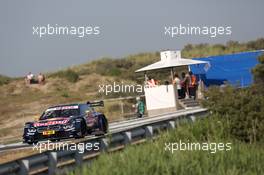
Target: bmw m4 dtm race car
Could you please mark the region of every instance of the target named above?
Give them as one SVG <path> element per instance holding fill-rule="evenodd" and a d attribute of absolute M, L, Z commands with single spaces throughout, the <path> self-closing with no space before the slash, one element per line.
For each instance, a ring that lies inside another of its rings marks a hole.
<path fill-rule="evenodd" d="M 104 106 L 103 100 L 98 102 L 89 102 L 81 104 L 70 104 L 54 106 L 50 107 L 46 110 L 43 113 L 40 117 L 38 121 L 25 123 L 24 129 L 23 140 L 26 143 L 32 144 L 42 140 L 50 140 L 54 141 L 67 138 L 81 138 L 87 135 L 99 135 L 107 133 L 108 127 L 108 123 L 107 119 L 104 114 L 95 111 L 94 107 L 100 106 Z"/>

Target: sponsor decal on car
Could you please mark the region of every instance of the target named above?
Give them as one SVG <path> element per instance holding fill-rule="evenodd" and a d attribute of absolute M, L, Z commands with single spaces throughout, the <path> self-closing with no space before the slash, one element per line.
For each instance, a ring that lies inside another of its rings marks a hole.
<path fill-rule="evenodd" d="M 53 125 L 60 124 L 65 124 L 70 120 L 68 119 L 63 119 L 65 120 L 51 121 L 40 123 L 41 122 L 35 123 L 34 122 L 34 127 L 45 126 Z"/>
<path fill-rule="evenodd" d="M 59 107 L 49 108 L 45 111 L 47 112 L 50 111 L 59 110 L 72 109 L 78 109 L 79 108 L 78 105 L 73 105 L 75 106 L 63 106 Z"/>

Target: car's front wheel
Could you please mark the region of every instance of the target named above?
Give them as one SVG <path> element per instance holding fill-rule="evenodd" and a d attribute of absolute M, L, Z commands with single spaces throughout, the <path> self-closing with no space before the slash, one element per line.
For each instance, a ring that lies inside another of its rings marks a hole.
<path fill-rule="evenodd" d="M 82 121 L 78 127 L 77 125 L 78 130 L 76 132 L 76 137 L 74 138 L 84 138 L 86 135 L 87 131 L 86 127 L 85 122 Z"/>

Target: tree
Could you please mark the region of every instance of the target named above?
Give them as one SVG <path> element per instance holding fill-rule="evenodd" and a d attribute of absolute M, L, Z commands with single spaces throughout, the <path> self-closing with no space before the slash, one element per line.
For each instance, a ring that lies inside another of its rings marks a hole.
<path fill-rule="evenodd" d="M 258 57 L 259 62 L 260 63 L 256 65 L 255 68 L 252 69 L 252 72 L 254 76 L 255 83 L 258 84 L 264 84 L 264 54 L 262 54 L 262 55 Z"/>

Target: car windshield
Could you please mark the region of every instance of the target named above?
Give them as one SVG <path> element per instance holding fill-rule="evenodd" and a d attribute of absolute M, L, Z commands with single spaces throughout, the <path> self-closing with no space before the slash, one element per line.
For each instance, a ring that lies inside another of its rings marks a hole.
<path fill-rule="evenodd" d="M 64 106 L 62 107 L 58 107 L 50 108 L 45 111 L 40 118 L 40 120 L 43 120 L 55 118 L 67 118 L 67 117 L 79 115 L 79 110 L 78 106 Z"/>

